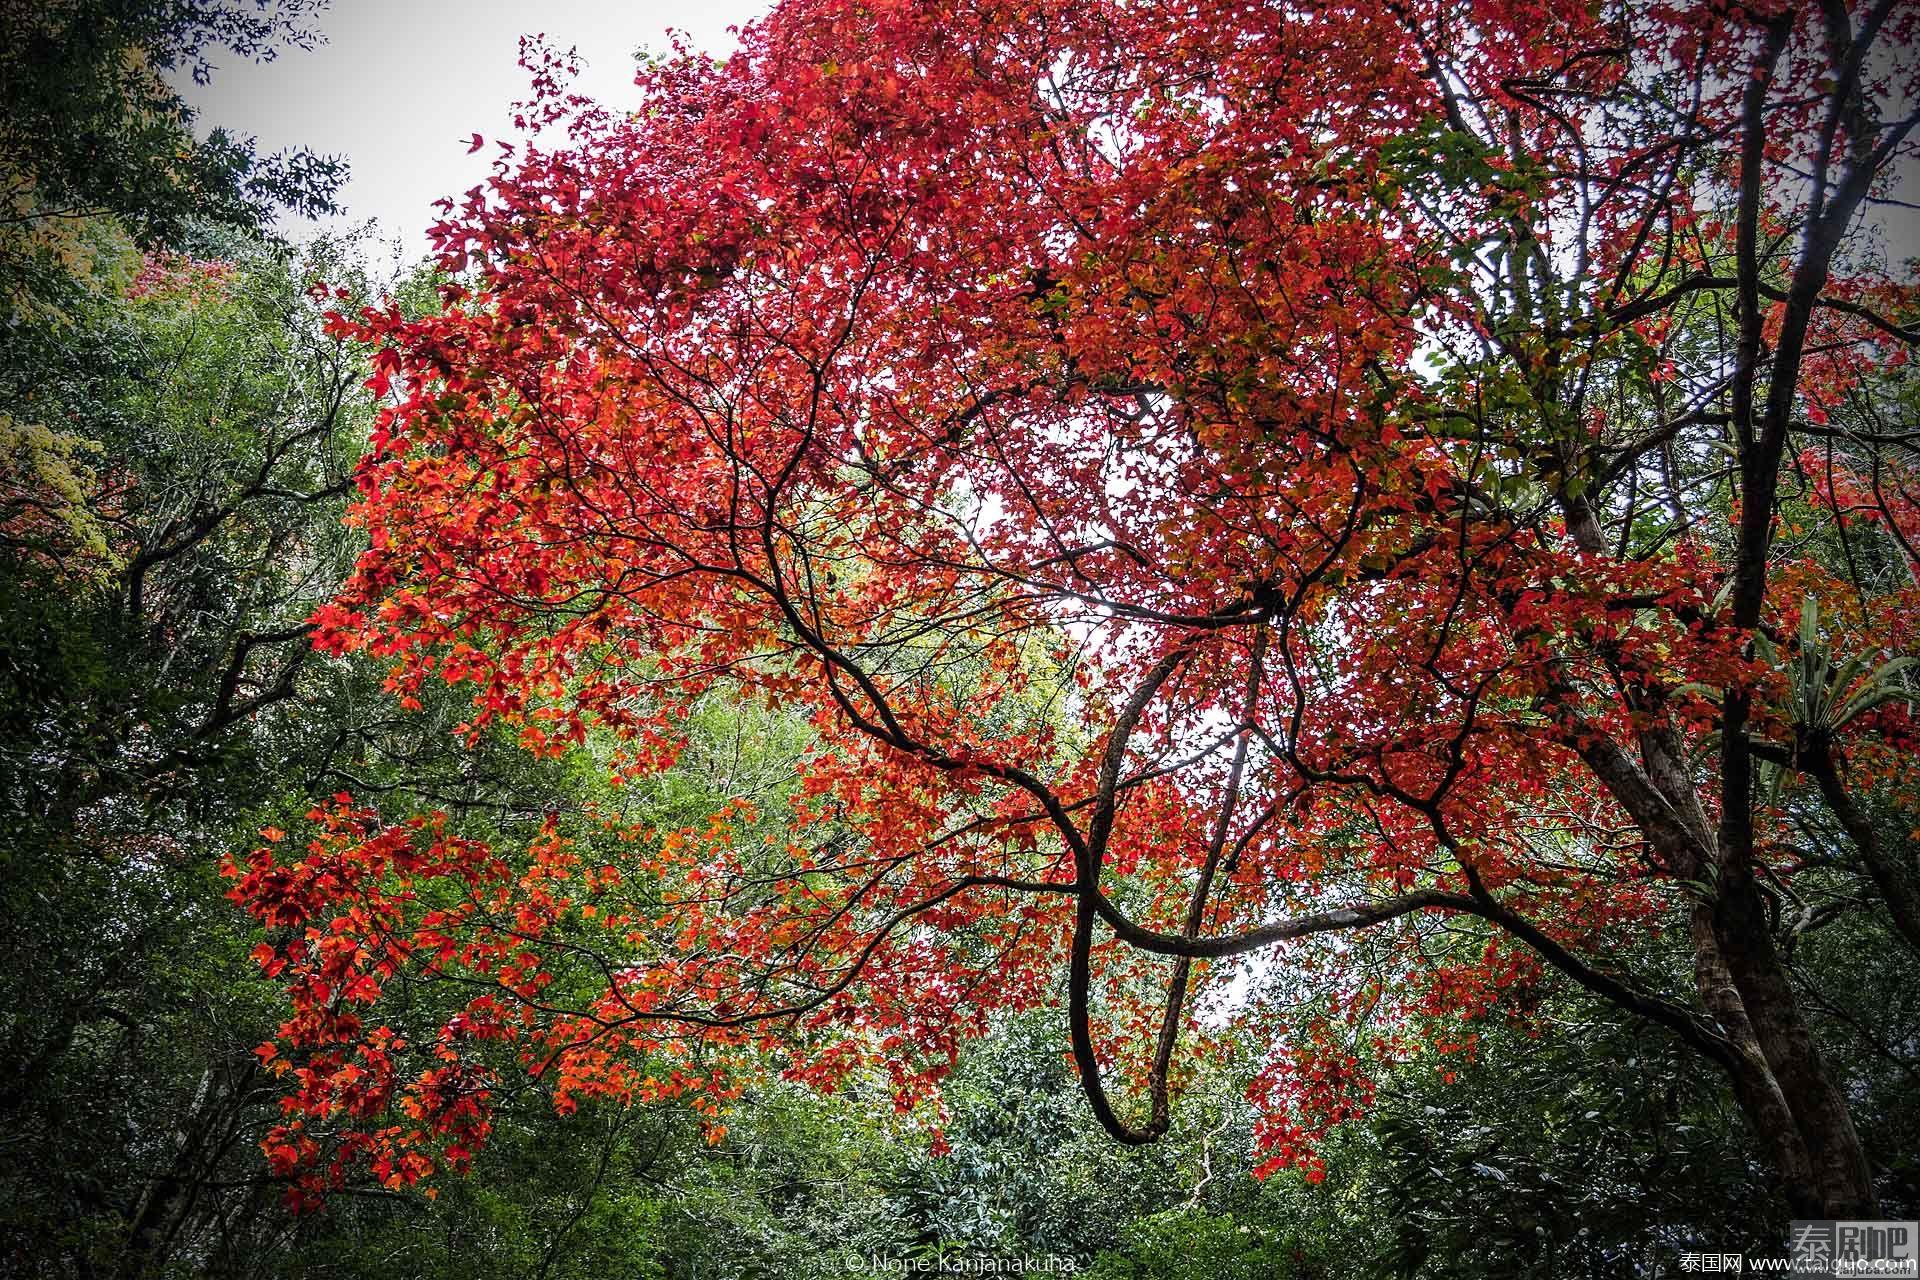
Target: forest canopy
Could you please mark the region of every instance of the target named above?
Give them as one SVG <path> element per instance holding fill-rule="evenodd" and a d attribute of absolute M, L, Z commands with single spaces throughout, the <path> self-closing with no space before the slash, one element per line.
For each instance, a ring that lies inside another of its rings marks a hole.
<path fill-rule="evenodd" d="M 331 209 L 344 162 L 200 133 L 165 77 L 319 39 L 327 16 L 304 5 L 81 0 L 1 7 L 10 42 L 0 140 L 14 210 L 0 227 L 8 331 L 0 406 L 0 600 L 4 600 L 0 1247 L 28 1275 L 827 1275 L 996 1258 L 1108 1276 L 1664 1275 L 1705 1254 L 1785 1255 L 1790 1220 L 1919 1216 L 1920 743 L 1916 741 L 1920 302 L 1906 177 L 1920 142 L 1920 7 L 1873 3 L 918 3 L 782 0 L 721 60 L 686 46 L 639 63 L 630 103 L 579 96 L 571 56 L 527 40 L 528 97 L 487 182 L 442 202 L 427 261 L 380 275 L 365 237 L 274 234 L 272 217 Z"/>

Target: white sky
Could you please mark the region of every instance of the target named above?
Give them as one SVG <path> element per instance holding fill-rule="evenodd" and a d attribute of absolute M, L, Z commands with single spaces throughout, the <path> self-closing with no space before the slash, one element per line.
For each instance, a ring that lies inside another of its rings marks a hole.
<path fill-rule="evenodd" d="M 373 218 L 383 239 L 398 239 L 403 255 L 416 258 L 426 251 L 425 227 L 439 216 L 430 204 L 442 196 L 458 196 L 488 175 L 496 138 L 511 138 L 509 104 L 526 96 L 527 78 L 517 64 L 519 36 L 543 32 L 557 48 L 576 47 L 585 65 L 577 87 L 610 106 L 632 101 L 632 54 L 639 49 L 666 52 L 668 28 L 688 32 L 696 48 L 722 55 L 733 46 L 728 27 L 749 20 L 770 6 L 766 0 L 335 0 L 316 22 L 328 42 L 310 53 L 284 49 L 273 63 L 254 66 L 229 53 L 220 57 L 210 86 L 179 86 L 198 111 L 201 132 L 219 125 L 240 136 L 257 136 L 263 154 L 301 145 L 347 158 L 353 174 L 343 193 L 347 226 Z M 488 146 L 469 156 L 470 136 L 477 131 L 488 139 Z M 294 221 L 282 229 L 298 236 L 302 225 Z"/>

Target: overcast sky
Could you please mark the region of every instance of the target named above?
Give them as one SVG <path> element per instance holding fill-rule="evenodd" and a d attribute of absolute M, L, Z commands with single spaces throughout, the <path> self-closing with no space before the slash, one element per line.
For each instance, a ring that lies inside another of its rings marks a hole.
<path fill-rule="evenodd" d="M 220 125 L 237 134 L 258 136 L 263 153 L 300 145 L 348 159 L 353 172 L 343 195 L 350 223 L 377 218 L 383 239 L 399 238 L 407 256 L 422 254 L 434 199 L 461 193 L 485 177 L 495 151 L 490 141 L 508 135 L 509 104 L 525 96 L 526 77 L 517 64 L 519 36 L 543 32 L 556 47 L 575 46 L 585 62 L 581 90 L 610 105 L 632 100 L 632 54 L 642 48 L 665 52 L 668 28 L 686 31 L 703 50 L 722 54 L 732 46 L 728 27 L 748 20 L 768 6 L 764 0 L 335 0 L 317 21 L 328 41 L 311 53 L 285 49 L 272 64 L 252 65 L 226 54 L 208 87 L 180 86 L 198 110 L 201 131 Z M 490 140 L 480 154 L 468 155 L 470 136 L 477 131 Z"/>

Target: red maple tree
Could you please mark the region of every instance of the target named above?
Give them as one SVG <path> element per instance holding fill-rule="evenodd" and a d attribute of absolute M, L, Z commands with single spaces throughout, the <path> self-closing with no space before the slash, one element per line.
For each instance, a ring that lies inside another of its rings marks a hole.
<path fill-rule="evenodd" d="M 1315 970 L 1333 995 L 1319 1019 L 1279 1041 L 1256 1089 L 1271 1166 L 1315 1167 L 1317 1137 L 1368 1104 L 1368 1054 L 1393 1055 L 1552 979 L 1671 1032 L 1723 1072 L 1797 1211 L 1871 1218 L 1876 1194 L 1844 1093 L 1810 1037 L 1769 913 L 1799 872 L 1786 835 L 1790 805 L 1829 805 L 1906 945 L 1920 946 L 1911 892 L 1869 804 L 1913 808 L 1914 758 L 1897 654 L 1914 646 L 1913 472 L 1873 420 L 1917 339 L 1908 282 L 1875 267 L 1873 203 L 1913 148 L 1916 5 L 1363 0 L 1308 4 L 785 0 L 722 65 L 685 52 L 641 72 L 639 110 L 616 114 L 568 95 L 561 60 L 541 55 L 525 126 L 566 131 L 562 146 L 521 145 L 437 227 L 445 307 L 421 319 L 377 309 L 337 324 L 372 345 L 382 414 L 354 511 L 372 541 L 345 593 L 315 616 L 322 647 L 387 656 L 403 700 L 434 679 L 473 687 L 472 733 L 510 724 L 534 752 L 594 751 L 621 780 L 671 767 L 691 708 L 711 697 L 809 719 L 813 737 L 779 816 L 729 804 L 687 829 L 634 832 L 624 860 L 589 859 L 556 832 L 512 854 L 455 836 L 440 816 L 396 820 L 337 797 L 297 856 L 274 839 L 234 866 L 235 896 L 276 930 L 259 959 L 291 984 L 296 1010 L 266 1056 L 298 1083 L 272 1155 L 311 1194 L 361 1163 L 396 1184 L 472 1153 L 500 1082 L 475 1047 L 504 1043 L 560 1098 L 689 1096 L 716 1118 L 734 1087 L 727 1055 L 763 1051 L 818 1084 L 879 1063 L 912 1105 L 994 1010 L 1048 1001 L 1062 968 L 1071 1052 L 1094 1117 L 1125 1143 L 1165 1132 L 1197 1001 L 1247 973 Z M 396 974 L 460 979 L 477 993 L 424 1047 L 403 1045 L 380 1001 Z M 563 997 L 556 972 L 586 956 L 598 995 Z"/>

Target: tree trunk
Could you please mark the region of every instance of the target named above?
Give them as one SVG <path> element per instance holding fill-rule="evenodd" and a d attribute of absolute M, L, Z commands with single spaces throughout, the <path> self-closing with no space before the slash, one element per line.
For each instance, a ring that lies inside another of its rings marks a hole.
<path fill-rule="evenodd" d="M 1749 873 L 1729 871 L 1714 902 L 1695 914 L 1696 973 L 1703 998 L 1737 1049 L 1732 1073 L 1735 1096 L 1780 1173 L 1783 1192 L 1795 1214 L 1810 1217 L 1871 1220 L 1880 1214 L 1870 1169 L 1843 1092 L 1835 1083 L 1808 1030 L 1788 976 L 1774 946 L 1760 891 Z"/>

